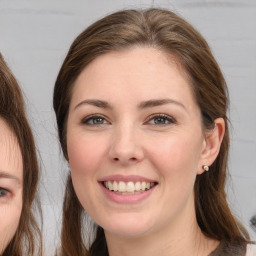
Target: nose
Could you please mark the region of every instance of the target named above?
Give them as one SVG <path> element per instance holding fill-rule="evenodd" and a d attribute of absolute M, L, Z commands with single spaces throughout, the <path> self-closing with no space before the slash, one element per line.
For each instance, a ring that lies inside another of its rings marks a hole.
<path fill-rule="evenodd" d="M 143 160 L 144 156 L 143 147 L 142 149 L 141 141 L 135 127 L 131 126 L 130 127 L 124 126 L 126 127 L 121 127 L 117 128 L 113 135 L 109 152 L 110 159 L 115 162 L 124 165 L 128 165 L 130 164 L 139 162 Z"/>

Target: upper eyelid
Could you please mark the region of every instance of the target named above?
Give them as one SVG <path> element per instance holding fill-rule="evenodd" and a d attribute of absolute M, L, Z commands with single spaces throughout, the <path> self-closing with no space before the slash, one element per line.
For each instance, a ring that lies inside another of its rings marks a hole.
<path fill-rule="evenodd" d="M 99 117 L 107 119 L 106 118 L 103 114 L 99 114 L 97 113 L 95 114 L 86 115 L 86 116 L 82 118 L 82 120 L 85 119 Z"/>
<path fill-rule="evenodd" d="M 153 114 L 152 114 L 147 117 L 145 122 L 144 123 L 149 121 L 154 118 L 159 117 L 171 119 L 174 122 L 172 123 L 176 123 L 176 119 L 174 117 L 164 113 L 155 113 Z M 102 118 L 108 122 L 111 123 L 109 119 L 110 118 L 108 118 L 104 115 L 103 114 L 95 113 L 96 114 L 91 114 L 86 116 L 81 119 L 81 123 L 84 123 L 82 122 L 87 121 L 94 118 Z"/>
<path fill-rule="evenodd" d="M 81 123 L 83 123 L 85 121 L 95 118 L 101 118 L 107 121 L 108 122 L 110 122 L 108 118 L 101 114 L 92 114 L 87 116 L 86 116 L 81 119 Z"/>
<path fill-rule="evenodd" d="M 167 114 L 161 113 L 158 113 L 150 115 L 147 119 L 146 122 L 154 118 L 159 117 L 171 119 L 173 122 L 176 122 L 176 119 L 173 117 Z"/>

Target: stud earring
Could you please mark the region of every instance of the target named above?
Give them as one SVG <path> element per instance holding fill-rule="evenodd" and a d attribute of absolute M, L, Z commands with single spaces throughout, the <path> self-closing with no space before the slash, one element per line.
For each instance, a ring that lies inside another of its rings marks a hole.
<path fill-rule="evenodd" d="M 206 171 L 209 171 L 209 166 L 205 165 L 203 165 L 203 169 Z"/>

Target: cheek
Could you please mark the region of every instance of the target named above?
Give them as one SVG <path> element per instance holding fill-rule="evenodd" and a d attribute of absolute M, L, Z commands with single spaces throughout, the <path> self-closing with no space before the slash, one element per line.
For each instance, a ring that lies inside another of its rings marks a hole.
<path fill-rule="evenodd" d="M 148 154 L 150 154 L 153 164 L 162 175 L 164 179 L 169 179 L 174 182 L 174 177 L 179 177 L 185 179 L 193 177 L 194 178 L 196 176 L 200 154 L 200 141 L 192 140 L 192 136 L 177 136 L 171 136 L 164 138 L 161 140 L 156 140 L 152 145 L 148 147 Z"/>
<path fill-rule="evenodd" d="M 97 194 L 97 190 L 95 190 L 96 184 L 98 183 L 97 179 L 99 174 L 103 170 L 106 165 L 106 155 L 108 142 L 106 137 L 100 136 L 93 136 L 90 134 L 85 134 L 82 132 L 74 132 L 67 135 L 67 145 L 69 160 L 71 174 L 73 186 L 77 196 L 84 209 L 94 209 L 95 199 L 95 194 Z M 90 214 L 89 210 L 87 214 Z"/>
<path fill-rule="evenodd" d="M 102 139 L 88 136 L 79 136 L 70 134 L 67 142 L 69 161 L 71 172 L 72 182 L 77 196 L 80 202 L 87 213 L 91 216 L 98 215 L 94 211 L 94 209 L 98 209 L 97 204 L 98 200 L 96 200 L 97 196 L 97 192 L 95 189 L 95 184 L 97 184 L 97 176 L 102 165 L 104 166 L 105 153 L 106 149 L 104 147 L 105 143 L 102 143 Z"/>
<path fill-rule="evenodd" d="M 171 136 L 161 141 L 155 141 L 154 146 L 148 147 L 148 155 L 150 155 L 151 163 L 158 174 L 160 178 L 159 186 L 159 190 L 162 194 L 161 199 L 158 200 L 158 213 L 161 212 L 162 220 L 159 220 L 162 226 L 166 225 L 165 220 L 169 219 L 169 220 L 177 218 L 185 209 L 193 209 L 193 190 L 197 172 L 197 168 L 199 159 L 200 145 L 197 141 L 192 140 L 185 136 L 180 136 Z M 189 210 L 189 214 L 193 213 Z"/>
<path fill-rule="evenodd" d="M 100 159 L 102 158 L 103 152 L 103 147 L 101 147 L 99 140 L 98 140 L 94 138 L 90 138 L 88 135 L 85 139 L 83 136 L 71 135 L 68 138 L 68 143 L 67 143 L 69 162 L 72 172 L 74 172 L 78 174 L 85 174 L 94 170 L 99 163 Z"/>
<path fill-rule="evenodd" d="M 0 202 L 0 220 L 1 218 L 0 227 L 0 235 L 1 233 L 0 240 L 0 252 L 4 250 L 7 246 L 10 241 L 13 237 L 18 227 L 21 214 L 22 206 L 22 200 L 20 196 L 17 200 L 7 204 L 3 205 L 2 206 Z"/>

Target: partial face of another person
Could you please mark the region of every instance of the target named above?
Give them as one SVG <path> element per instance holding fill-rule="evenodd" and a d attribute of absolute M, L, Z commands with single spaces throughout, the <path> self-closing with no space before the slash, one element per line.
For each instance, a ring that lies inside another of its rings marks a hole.
<path fill-rule="evenodd" d="M 22 208 L 23 170 L 22 157 L 20 149 L 16 138 L 10 128 L 4 120 L 0 118 L 0 253 L 3 252 L 6 247 L 10 241 L 13 237 L 17 229 L 19 222 Z"/>
<path fill-rule="evenodd" d="M 83 70 L 75 82 L 72 95 L 67 124 L 67 148 L 73 184 L 77 195 L 83 207 L 98 225 L 104 228 L 106 233 L 120 236 L 131 237 L 141 236 L 172 228 L 194 215 L 194 196 L 193 189 L 196 176 L 202 173 L 202 165 L 205 164 L 204 154 L 206 147 L 205 135 L 202 126 L 200 110 L 194 98 L 191 87 L 185 74 L 180 66 L 174 58 L 154 48 L 138 47 L 122 51 L 111 52 L 98 57 Z"/>

